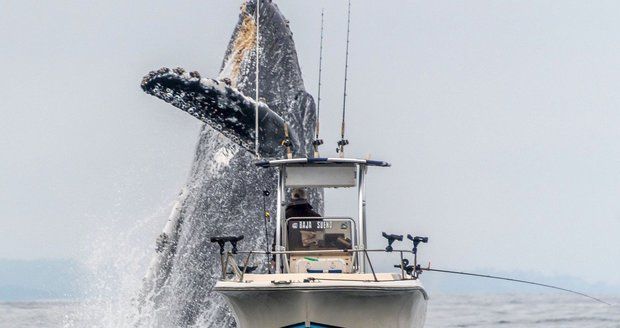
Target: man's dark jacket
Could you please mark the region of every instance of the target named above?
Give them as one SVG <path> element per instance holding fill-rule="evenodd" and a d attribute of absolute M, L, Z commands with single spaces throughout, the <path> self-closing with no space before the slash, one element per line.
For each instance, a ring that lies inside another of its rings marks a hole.
<path fill-rule="evenodd" d="M 305 200 L 295 200 L 288 204 L 285 211 L 285 215 L 286 219 L 293 217 L 321 217 L 318 213 L 314 211 L 311 205 Z"/>
<path fill-rule="evenodd" d="M 285 218 L 287 219 L 293 217 L 320 217 L 321 215 L 314 211 L 312 206 L 305 200 L 294 200 L 290 202 L 287 206 L 285 210 Z M 273 239 L 272 250 L 275 250 L 275 239 L 276 241 L 275 230 Z M 273 259 L 275 262 L 275 255 L 273 255 Z"/>

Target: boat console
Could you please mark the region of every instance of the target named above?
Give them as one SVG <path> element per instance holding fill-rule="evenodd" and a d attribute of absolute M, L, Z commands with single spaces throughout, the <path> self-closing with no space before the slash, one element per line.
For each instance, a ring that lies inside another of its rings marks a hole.
<path fill-rule="evenodd" d="M 286 240 L 286 250 L 296 252 L 289 255 L 287 259 L 290 273 L 352 273 L 354 260 L 353 253 L 345 252 L 354 246 L 355 226 L 354 221 L 350 218 L 312 218 L 290 218 L 286 220 L 285 230 Z M 330 252 L 335 250 L 345 251 L 336 253 Z"/>

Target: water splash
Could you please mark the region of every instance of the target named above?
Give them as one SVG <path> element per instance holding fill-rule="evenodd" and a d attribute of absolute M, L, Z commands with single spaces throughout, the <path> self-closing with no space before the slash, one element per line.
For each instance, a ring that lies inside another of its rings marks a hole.
<path fill-rule="evenodd" d="M 155 252 L 152 246 L 153 236 L 157 234 L 158 228 L 166 218 L 169 210 L 169 206 L 162 206 L 151 215 L 147 216 L 140 220 L 136 220 L 132 218 L 117 218 L 113 220 L 100 220 L 112 224 L 94 227 L 82 253 L 89 254 L 82 259 L 80 271 L 82 276 L 80 280 L 76 282 L 81 288 L 84 300 L 75 306 L 79 309 L 65 315 L 63 322 L 64 328 L 91 327 L 102 328 L 133 327 L 136 319 L 142 316 L 147 317 L 151 314 L 139 313 L 136 305 L 137 293 L 143 285 L 144 271 Z M 134 223 L 128 227 L 126 223 Z"/>

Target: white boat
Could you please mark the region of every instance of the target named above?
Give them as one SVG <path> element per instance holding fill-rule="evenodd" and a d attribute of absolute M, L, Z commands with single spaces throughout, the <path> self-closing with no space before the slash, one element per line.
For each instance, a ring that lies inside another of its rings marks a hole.
<path fill-rule="evenodd" d="M 383 235 L 390 240 L 387 249 L 367 249 L 365 183 L 365 177 L 369 166 L 389 167 L 389 163 L 378 161 L 337 158 L 299 158 L 258 162 L 259 166 L 278 169 L 278 177 L 275 251 L 238 251 L 236 243 L 244 237 L 216 237 L 211 240 L 219 243 L 222 256 L 222 279 L 216 283 L 214 290 L 222 294 L 232 309 L 239 327 L 344 327 L 351 328 L 374 327 L 397 327 L 418 328 L 424 325 L 428 295 L 420 282 L 414 253 L 419 242 L 427 242 L 422 238 L 416 237 L 414 250 L 392 250 L 391 245 L 395 238 L 401 240 L 403 236 Z M 358 209 L 356 219 L 343 217 L 297 217 L 285 218 L 286 196 L 289 188 L 357 188 L 357 201 Z M 371 256 L 392 256 L 399 264 L 394 272 L 379 273 L 372 267 Z M 255 267 L 247 266 L 256 257 L 264 258 L 265 254 L 275 257 L 273 272 L 250 273 Z M 413 265 L 403 258 L 414 255 Z M 231 250 L 225 251 L 228 242 L 233 244 Z"/>

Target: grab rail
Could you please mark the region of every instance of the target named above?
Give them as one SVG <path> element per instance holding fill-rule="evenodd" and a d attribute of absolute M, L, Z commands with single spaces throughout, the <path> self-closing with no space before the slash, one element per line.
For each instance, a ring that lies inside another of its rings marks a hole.
<path fill-rule="evenodd" d="M 229 251 L 222 255 L 221 266 L 222 264 L 222 275 L 221 279 L 225 281 L 231 281 L 242 282 L 248 266 L 254 255 L 267 255 L 300 254 L 331 254 L 354 253 L 358 253 L 362 252 L 367 259 L 375 282 L 379 281 L 368 253 L 399 253 L 401 261 L 399 266 L 401 270 L 401 280 L 417 279 L 416 275 L 405 274 L 405 270 L 403 253 L 414 254 L 413 250 L 393 250 L 389 252 L 384 249 L 349 249 L 343 250 L 338 249 L 334 250 L 315 250 L 293 251 L 275 251 L 253 250 L 248 251 L 238 250 L 234 253 Z M 246 255 L 244 260 L 243 270 L 240 270 L 234 258 L 234 254 L 239 254 Z M 229 274 L 233 274 L 233 278 L 227 279 Z M 232 268 L 231 272 L 227 271 L 229 266 Z M 361 273 L 352 273 L 356 275 Z"/>

